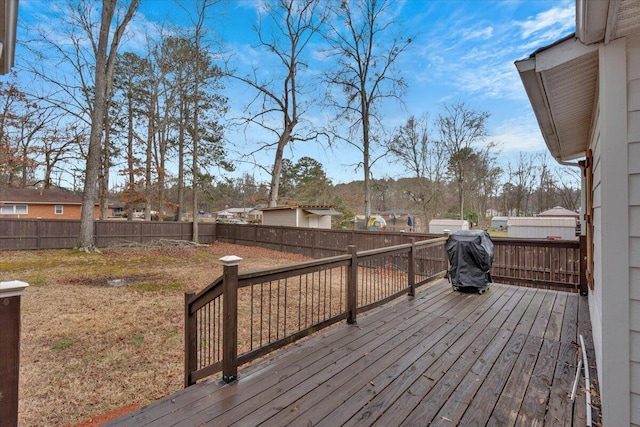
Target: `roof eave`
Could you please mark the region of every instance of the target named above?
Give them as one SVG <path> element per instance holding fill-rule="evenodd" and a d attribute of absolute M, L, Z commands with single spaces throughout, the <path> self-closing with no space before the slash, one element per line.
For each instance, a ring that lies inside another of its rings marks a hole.
<path fill-rule="evenodd" d="M 557 135 L 550 108 L 549 107 L 545 91 L 544 85 L 535 69 L 536 63 L 536 56 L 515 62 L 517 68 L 524 87 L 531 104 L 542 134 L 544 140 L 553 157 L 557 159 L 561 156 L 561 147 Z"/>
<path fill-rule="evenodd" d="M 572 34 L 545 48 L 539 49 L 528 58 L 514 62 L 517 69 L 539 125 L 544 140 L 552 156 L 560 162 L 574 159 L 583 155 L 589 145 L 587 140 L 579 141 L 580 150 L 575 150 L 575 141 L 565 141 L 561 139 L 552 104 L 552 94 L 545 79 L 545 71 L 552 71 L 555 67 L 564 66 L 570 61 L 574 61 L 575 65 L 569 64 L 576 69 L 581 66 L 580 59 L 592 54 L 598 49 L 598 45 L 586 45 L 581 42 Z M 597 88 L 595 82 L 592 87 L 586 89 L 596 94 Z M 574 148 L 568 150 L 564 145 L 569 145 Z"/>

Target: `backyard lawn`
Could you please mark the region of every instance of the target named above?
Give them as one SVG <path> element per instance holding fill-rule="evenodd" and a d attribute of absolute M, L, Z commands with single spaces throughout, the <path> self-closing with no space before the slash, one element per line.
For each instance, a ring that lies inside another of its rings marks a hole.
<path fill-rule="evenodd" d="M 21 280 L 29 283 L 22 300 L 21 360 L 19 426 L 64 426 L 77 424 L 105 413 L 134 405 L 145 405 L 182 387 L 184 375 L 183 345 L 184 309 L 184 291 L 200 290 L 222 274 L 222 266 L 217 259 L 226 255 L 241 256 L 240 272 L 303 261 L 304 257 L 263 249 L 216 243 L 208 246 L 125 247 L 104 249 L 98 255 L 65 250 L 0 252 L 0 280 Z"/>

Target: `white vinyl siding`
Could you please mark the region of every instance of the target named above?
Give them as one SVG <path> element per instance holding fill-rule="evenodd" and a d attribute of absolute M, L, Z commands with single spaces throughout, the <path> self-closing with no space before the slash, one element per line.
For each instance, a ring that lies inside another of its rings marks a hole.
<path fill-rule="evenodd" d="M 627 73 L 628 83 L 627 87 L 628 117 L 627 133 L 628 145 L 627 149 L 628 169 L 628 211 L 629 223 L 628 227 L 629 243 L 629 294 L 631 299 L 630 304 L 630 344 L 640 342 L 640 35 L 636 35 L 627 39 Z M 631 350 L 630 359 L 631 423 L 640 425 L 640 355 Z"/>

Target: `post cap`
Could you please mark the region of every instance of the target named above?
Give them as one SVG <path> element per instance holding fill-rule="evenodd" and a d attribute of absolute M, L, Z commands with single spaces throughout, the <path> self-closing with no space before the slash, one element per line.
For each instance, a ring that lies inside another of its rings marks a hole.
<path fill-rule="evenodd" d="M 243 258 L 233 255 L 228 255 L 219 259 L 225 267 L 226 266 L 234 266 L 239 264 L 242 259 Z"/>
<path fill-rule="evenodd" d="M 25 288 L 29 286 L 28 283 L 20 281 L 14 280 L 16 281 L 0 282 L 0 298 L 3 298 L 17 296 L 21 296 Z"/>

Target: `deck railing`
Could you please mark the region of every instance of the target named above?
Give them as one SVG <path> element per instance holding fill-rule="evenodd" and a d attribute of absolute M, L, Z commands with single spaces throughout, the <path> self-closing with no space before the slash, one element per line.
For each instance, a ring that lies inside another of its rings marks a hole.
<path fill-rule="evenodd" d="M 228 382 L 236 380 L 238 367 L 320 329 L 345 319 L 349 323 L 355 323 L 358 314 L 404 294 L 413 295 L 416 287 L 443 276 L 448 268 L 445 249 L 446 237 L 358 252 L 354 246 L 350 246 L 347 254 L 291 265 L 242 273 L 238 273 L 239 257 L 225 257 L 221 259 L 224 265 L 224 275 L 197 294 L 190 292 L 185 294 L 185 387 L 201 379 L 221 371 L 223 379 Z"/>
<path fill-rule="evenodd" d="M 583 264 L 585 255 L 581 247 L 585 242 L 581 236 L 580 240 L 558 240 L 493 238 L 494 248 L 494 258 L 491 273 L 494 282 L 573 292 L 587 293 L 585 270 Z"/>

